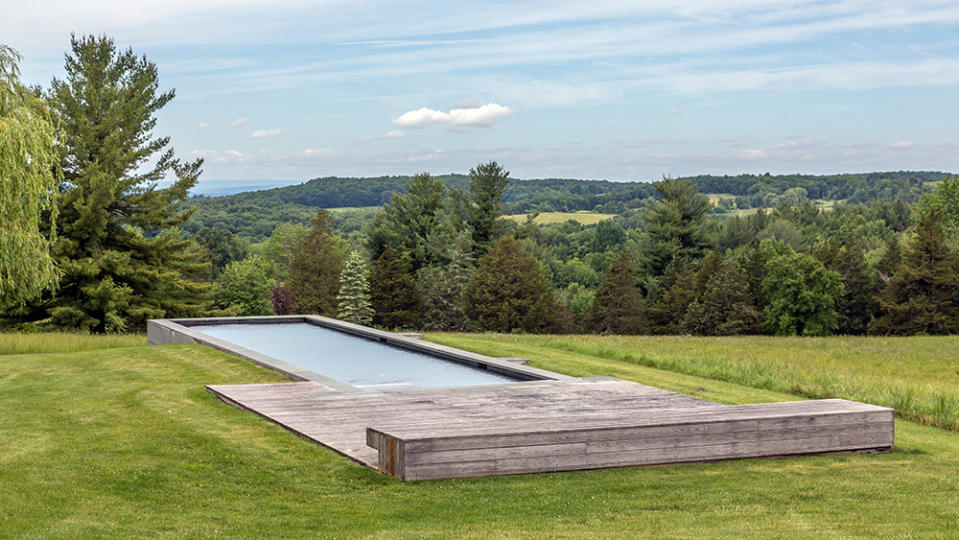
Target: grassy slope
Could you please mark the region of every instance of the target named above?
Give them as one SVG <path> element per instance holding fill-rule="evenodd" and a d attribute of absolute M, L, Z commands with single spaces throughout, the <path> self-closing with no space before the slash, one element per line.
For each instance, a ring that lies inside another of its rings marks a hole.
<path fill-rule="evenodd" d="M 68 353 L 0 356 L 0 537 L 199 537 L 221 536 L 417 538 L 562 537 L 614 538 L 633 537 L 834 537 L 947 536 L 959 527 L 959 434 L 903 421 L 897 422 L 897 446 L 889 455 L 813 457 L 784 460 L 753 460 L 675 467 L 634 468 L 402 484 L 373 472 L 255 416 L 220 403 L 203 389 L 204 384 L 280 381 L 283 377 L 212 349 L 189 345 L 162 347 L 139 347 Z M 578 374 L 614 374 L 728 403 L 792 399 L 783 394 L 658 370 L 640 365 L 540 347 L 519 346 L 496 337 L 485 337 L 486 343 L 537 358 L 537 365 Z"/>
<path fill-rule="evenodd" d="M 8 333 L 0 332 L 0 355 L 23 354 L 49 352 L 73 352 L 122 347 L 128 347 L 146 344 L 146 336 L 142 334 L 127 334 L 95 335 L 71 333 Z"/>

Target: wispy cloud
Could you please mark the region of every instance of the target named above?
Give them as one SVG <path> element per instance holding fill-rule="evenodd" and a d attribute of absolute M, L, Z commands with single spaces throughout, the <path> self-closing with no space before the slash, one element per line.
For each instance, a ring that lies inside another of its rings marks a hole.
<path fill-rule="evenodd" d="M 283 134 L 283 129 L 271 129 L 267 130 L 256 130 L 251 133 L 250 137 L 253 139 L 257 139 L 274 138 L 278 137 Z"/>
<path fill-rule="evenodd" d="M 916 146 L 916 143 L 913 141 L 895 141 L 888 146 L 892 149 L 899 150 L 912 148 Z"/>
<path fill-rule="evenodd" d="M 228 129 L 234 129 L 240 127 L 249 123 L 249 118 L 238 118 L 224 126 Z"/>
<path fill-rule="evenodd" d="M 205 129 L 209 127 L 209 124 L 206 122 L 198 122 L 195 126 L 199 129 Z"/>

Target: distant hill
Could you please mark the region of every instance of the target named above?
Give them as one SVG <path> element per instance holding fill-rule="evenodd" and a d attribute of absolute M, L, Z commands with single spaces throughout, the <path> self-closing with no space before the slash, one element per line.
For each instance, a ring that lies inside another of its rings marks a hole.
<path fill-rule="evenodd" d="M 402 192 L 410 176 L 382 176 L 366 178 L 322 177 L 296 185 L 216 197 L 194 197 L 190 203 L 197 210 L 186 228 L 192 232 L 202 227 L 220 225 L 236 233 L 256 240 L 268 236 L 277 223 L 304 221 L 318 208 L 364 207 L 377 206 L 387 203 L 393 193 Z M 887 172 L 823 175 L 701 175 L 688 178 L 698 185 L 700 192 L 727 195 L 726 207 L 739 209 L 774 206 L 780 202 L 807 199 L 854 203 L 867 203 L 878 200 L 915 202 L 922 193 L 929 190 L 929 184 L 943 179 L 948 173 L 933 171 L 897 171 Z M 503 199 L 507 213 L 590 211 L 616 214 L 643 206 L 656 192 L 650 182 L 616 182 L 601 180 L 556 179 L 513 179 Z M 466 189 L 469 179 L 465 174 L 438 175 L 449 188 Z"/>

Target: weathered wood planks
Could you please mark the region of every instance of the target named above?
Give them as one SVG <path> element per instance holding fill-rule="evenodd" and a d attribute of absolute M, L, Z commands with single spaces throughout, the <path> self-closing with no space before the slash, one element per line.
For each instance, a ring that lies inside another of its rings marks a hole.
<path fill-rule="evenodd" d="M 315 382 L 207 386 L 210 391 L 228 403 L 256 413 L 359 462 L 402 479 L 417 479 L 509 474 L 633 465 L 649 465 L 751 457 L 881 449 L 892 446 L 892 410 L 843 400 L 827 400 L 740 406 L 725 406 L 635 383 L 604 377 L 566 381 L 536 381 L 482 387 L 344 393 Z"/>
<path fill-rule="evenodd" d="M 893 445 L 893 413 L 891 409 L 842 400 L 819 400 L 785 403 L 654 411 L 634 417 L 609 414 L 501 419 L 488 421 L 427 426 L 422 424 L 375 425 L 367 429 L 367 444 L 378 449 L 378 468 L 387 474 L 407 480 L 497 475 L 637 465 L 647 465 L 800 454 L 887 449 Z"/>

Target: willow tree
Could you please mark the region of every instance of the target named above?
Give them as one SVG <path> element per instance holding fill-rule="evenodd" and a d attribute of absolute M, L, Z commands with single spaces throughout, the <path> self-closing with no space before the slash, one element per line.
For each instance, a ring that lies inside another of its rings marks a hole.
<path fill-rule="evenodd" d="M 54 287 L 57 282 L 57 271 L 49 250 L 56 210 L 55 199 L 57 185 L 54 131 L 45 102 L 29 92 L 20 82 L 18 64 L 21 55 L 7 46 L 0 44 L 0 308 L 19 306 L 37 297 L 46 289 Z M 48 214 L 47 226 L 43 227 L 41 217 Z"/>
<path fill-rule="evenodd" d="M 184 208 L 188 192 L 197 183 L 202 160 L 185 162 L 176 158 L 167 138 L 153 136 L 157 112 L 174 98 L 174 91 L 158 92 L 157 66 L 129 50 L 119 51 L 108 37 L 71 37 L 71 52 L 66 55 L 65 80 L 53 79 L 49 100 L 59 123 L 57 142 L 61 147 L 63 177 L 59 207 L 58 236 L 51 252 L 63 271 L 57 295 L 37 305 L 32 317 L 47 318 L 55 326 L 102 332 L 142 328 L 147 318 L 194 316 L 205 313 L 210 287 L 197 279 L 207 270 L 195 241 L 182 238 L 179 227 L 190 215 Z M 173 178 L 172 186 L 159 190 L 157 181 Z"/>

